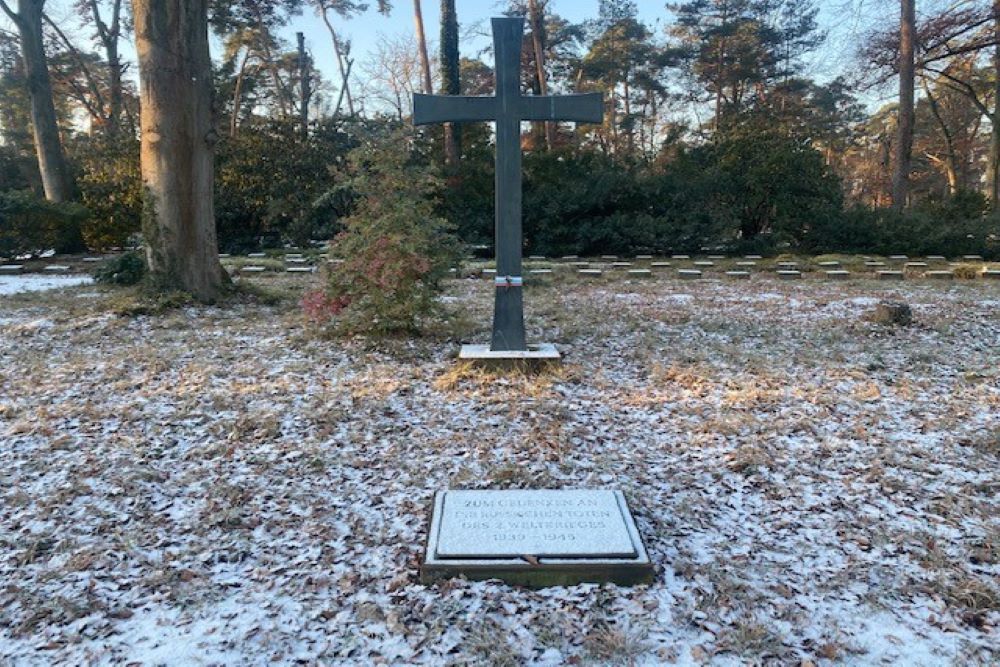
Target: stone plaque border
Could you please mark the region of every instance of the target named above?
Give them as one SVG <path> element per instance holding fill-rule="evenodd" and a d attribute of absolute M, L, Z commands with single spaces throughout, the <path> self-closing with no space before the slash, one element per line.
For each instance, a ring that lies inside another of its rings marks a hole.
<path fill-rule="evenodd" d="M 436 558 L 444 500 L 447 491 L 439 491 L 435 495 L 424 561 L 420 569 L 420 581 L 429 584 L 441 580 L 462 577 L 475 581 L 500 580 L 508 584 L 539 588 L 555 586 L 568 586 L 586 583 L 613 583 L 624 586 L 631 586 L 651 583 L 656 574 L 623 493 L 614 491 L 626 528 L 637 553 L 634 558 L 597 557 L 591 558 L 543 558 L 533 562 L 516 558 L 492 558 L 472 559 Z"/>
<path fill-rule="evenodd" d="M 559 365 L 563 359 L 555 344 L 545 344 L 529 345 L 526 351 L 493 351 L 489 345 L 463 345 L 459 354 L 459 360 L 481 368 L 504 370 L 514 369 L 541 370 Z"/>

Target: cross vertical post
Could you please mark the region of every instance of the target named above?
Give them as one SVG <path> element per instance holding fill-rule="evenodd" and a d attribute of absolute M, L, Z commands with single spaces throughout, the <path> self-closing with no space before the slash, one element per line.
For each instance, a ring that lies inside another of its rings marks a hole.
<path fill-rule="evenodd" d="M 416 125 L 449 122 L 496 122 L 496 150 L 495 237 L 497 266 L 494 317 L 491 352 L 528 352 L 524 325 L 522 259 L 523 242 L 522 221 L 522 176 L 521 121 L 569 121 L 599 123 L 603 120 L 603 97 L 599 94 L 552 96 L 522 96 L 521 91 L 521 57 L 524 28 L 524 18 L 493 18 L 492 22 L 495 53 L 496 96 L 490 97 L 444 96 L 415 94 L 413 120 Z"/>
<path fill-rule="evenodd" d="M 494 322 L 491 347 L 492 351 L 518 351 L 527 350 L 523 310 L 522 248 L 523 244 L 522 219 L 522 164 L 520 120 L 516 107 L 520 97 L 520 63 L 523 27 L 523 21 L 494 21 L 496 88 L 498 108 L 496 127 L 495 224 L 495 241 L 496 265 Z"/>

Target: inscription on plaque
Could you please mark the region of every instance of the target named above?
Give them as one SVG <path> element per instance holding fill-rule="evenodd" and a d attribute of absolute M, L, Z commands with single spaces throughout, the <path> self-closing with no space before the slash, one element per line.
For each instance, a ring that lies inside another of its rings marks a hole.
<path fill-rule="evenodd" d="M 436 553 L 437 558 L 518 558 L 528 555 L 540 558 L 636 558 L 637 551 L 629 532 L 618 495 L 612 491 L 449 491 L 444 496 Z"/>

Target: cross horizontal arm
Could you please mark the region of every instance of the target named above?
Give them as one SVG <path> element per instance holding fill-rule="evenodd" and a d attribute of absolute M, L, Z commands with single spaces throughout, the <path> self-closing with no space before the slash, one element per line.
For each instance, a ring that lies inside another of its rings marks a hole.
<path fill-rule="evenodd" d="M 413 121 L 415 125 L 420 125 L 449 122 L 475 122 L 496 121 L 498 112 L 496 97 L 456 96 L 442 96 L 419 94 L 414 94 L 414 104 Z"/>
<path fill-rule="evenodd" d="M 590 94 L 555 96 L 525 96 L 520 99 L 521 107 L 521 119 L 527 121 L 558 121 L 596 123 L 603 123 L 604 109 L 604 104 L 602 95 L 598 93 Z"/>

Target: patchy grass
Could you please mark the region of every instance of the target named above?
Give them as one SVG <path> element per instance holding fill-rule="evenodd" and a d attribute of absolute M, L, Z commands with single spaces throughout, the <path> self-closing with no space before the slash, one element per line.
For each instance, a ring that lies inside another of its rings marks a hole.
<path fill-rule="evenodd" d="M 539 374 L 483 371 L 454 361 L 459 341 L 484 342 L 488 337 L 492 290 L 488 281 L 452 280 L 444 299 L 461 316 L 414 340 L 323 340 L 305 327 L 298 305 L 300 292 L 317 278 L 273 274 L 240 281 L 243 291 L 212 308 L 188 303 L 120 318 L 113 313 L 127 292 L 91 287 L 0 300 L 0 662 L 16 664 L 144 663 L 337 664 L 816 664 L 996 664 L 998 657 L 1000 358 L 997 284 L 804 280 L 794 284 L 756 276 L 750 283 L 719 280 L 720 261 L 704 281 L 632 280 L 616 273 L 595 281 L 561 273 L 527 290 L 529 339 L 557 342 L 565 356 L 563 368 Z M 434 491 L 461 488 L 615 488 L 625 491 L 657 571 L 655 584 L 631 589 L 589 586 L 531 591 L 489 582 L 449 581 L 425 588 L 416 579 Z M 914 311 L 915 326 L 888 330 L 861 318 L 881 301 L 906 301 Z"/>

